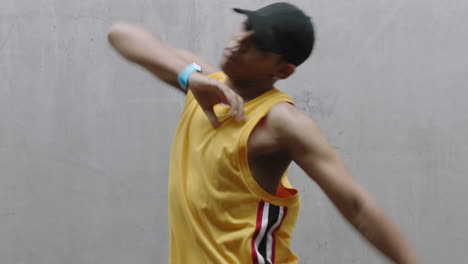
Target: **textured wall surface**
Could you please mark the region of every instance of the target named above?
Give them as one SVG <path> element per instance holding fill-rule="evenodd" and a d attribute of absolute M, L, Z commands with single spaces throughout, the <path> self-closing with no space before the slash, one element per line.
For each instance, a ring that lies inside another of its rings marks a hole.
<path fill-rule="evenodd" d="M 230 11 L 231 7 L 258 8 L 271 1 L 163 0 L 81 0 L 1 0 L 0 5 L 0 264 L 89 264 L 166 263 L 168 247 L 167 198 L 167 180 L 170 146 L 184 98 L 180 92 L 165 85 L 139 67 L 127 63 L 114 52 L 107 43 L 106 33 L 112 22 L 119 20 L 143 24 L 174 46 L 192 50 L 216 66 L 231 28 L 244 18 Z M 312 57 L 288 80 L 279 83 L 279 88 L 289 93 L 296 101 L 298 106 L 316 120 L 329 140 L 345 161 L 354 177 L 371 192 L 428 263 L 467 263 L 468 237 L 468 137 L 468 58 L 467 1 L 406 0 L 298 0 L 293 2 L 310 14 L 317 28 L 317 43 Z M 341 217 L 318 187 L 297 166 L 291 166 L 290 179 L 302 194 L 302 210 L 292 245 L 302 263 L 389 263 L 357 235 Z"/>

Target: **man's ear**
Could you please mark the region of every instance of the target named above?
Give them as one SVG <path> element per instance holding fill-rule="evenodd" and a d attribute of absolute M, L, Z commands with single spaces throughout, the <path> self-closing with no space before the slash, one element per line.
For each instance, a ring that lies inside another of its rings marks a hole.
<path fill-rule="evenodd" d="M 274 79 L 280 80 L 281 79 L 285 79 L 287 78 L 294 73 L 295 69 L 295 65 L 288 63 L 282 63 L 275 74 Z"/>

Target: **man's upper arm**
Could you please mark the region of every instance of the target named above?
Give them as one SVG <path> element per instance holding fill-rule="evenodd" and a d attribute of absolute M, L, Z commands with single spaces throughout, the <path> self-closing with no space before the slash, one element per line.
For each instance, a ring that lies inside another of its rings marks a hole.
<path fill-rule="evenodd" d="M 278 139 L 283 148 L 287 150 L 291 158 L 310 178 L 314 180 L 340 210 L 345 209 L 346 214 L 357 211 L 361 201 L 362 188 L 352 178 L 343 162 L 324 137 L 316 123 L 305 114 L 292 105 L 284 104 L 280 107 L 274 107 L 271 112 L 275 116 L 278 134 Z"/>
<path fill-rule="evenodd" d="M 206 61 L 200 57 L 187 50 L 177 49 L 177 54 L 182 58 L 189 63 L 195 62 L 196 63 L 201 66 L 202 70 L 203 75 L 209 75 L 217 71 L 216 68 L 211 65 Z"/>

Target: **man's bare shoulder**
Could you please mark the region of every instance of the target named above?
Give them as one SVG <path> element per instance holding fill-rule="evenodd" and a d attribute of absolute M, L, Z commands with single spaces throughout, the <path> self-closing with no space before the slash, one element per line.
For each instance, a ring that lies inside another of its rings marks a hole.
<path fill-rule="evenodd" d="M 272 107 L 269 112 L 268 115 L 271 121 L 278 121 L 279 118 L 281 122 L 286 120 L 284 119 L 289 119 L 293 117 L 297 114 L 300 113 L 304 114 L 292 104 L 288 102 L 279 102 Z"/>
<path fill-rule="evenodd" d="M 270 128 L 281 133 L 287 132 L 293 130 L 301 129 L 304 122 L 311 124 L 316 122 L 305 113 L 300 110 L 295 106 L 287 102 L 280 102 L 272 107 L 266 117 L 268 122 L 271 127 Z"/>
<path fill-rule="evenodd" d="M 287 102 L 280 102 L 273 106 L 262 120 L 256 125 L 249 138 L 249 148 L 252 153 L 250 155 L 258 155 L 269 154 L 280 151 L 284 149 L 282 146 L 284 143 L 285 136 L 288 132 L 288 127 L 290 127 L 292 123 L 297 122 L 295 120 L 299 111 L 295 106 Z"/>
<path fill-rule="evenodd" d="M 304 139 L 304 137 L 313 137 L 317 133 L 321 133 L 315 121 L 306 114 L 290 103 L 285 102 L 281 102 L 273 106 L 266 117 L 266 121 L 265 123 L 268 128 L 268 131 L 273 134 L 277 143 L 283 147 L 290 148 L 291 144 L 298 143 Z"/>

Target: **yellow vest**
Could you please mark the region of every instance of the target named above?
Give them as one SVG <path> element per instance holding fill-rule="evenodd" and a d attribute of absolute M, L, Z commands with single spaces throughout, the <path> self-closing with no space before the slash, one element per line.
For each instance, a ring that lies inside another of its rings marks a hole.
<path fill-rule="evenodd" d="M 278 102 L 288 102 L 293 103 L 290 97 L 276 89 L 272 89 L 244 104 L 244 108 L 247 118 L 247 122 L 238 122 L 229 116 L 229 106 L 215 105 L 215 112 L 222 124 L 215 130 L 189 90 L 184 107 L 174 138 L 171 155 L 169 186 L 170 264 L 219 264 L 232 263 L 277 264 L 297 263 L 297 256 L 289 249 L 290 240 L 299 211 L 299 199 L 297 191 L 291 187 L 285 173 L 276 195 L 272 195 L 262 189 L 253 178 L 248 165 L 247 152 L 247 144 L 249 135 L 255 126 L 269 111 Z M 220 71 L 209 76 L 223 82 L 226 76 Z"/>

